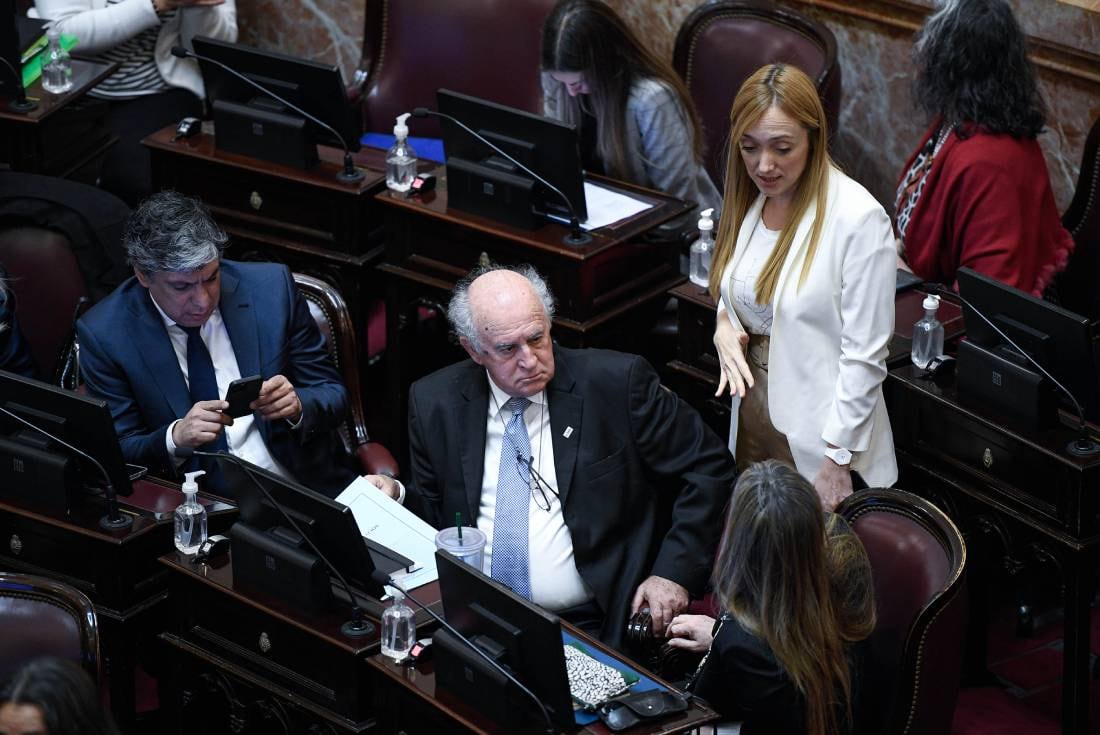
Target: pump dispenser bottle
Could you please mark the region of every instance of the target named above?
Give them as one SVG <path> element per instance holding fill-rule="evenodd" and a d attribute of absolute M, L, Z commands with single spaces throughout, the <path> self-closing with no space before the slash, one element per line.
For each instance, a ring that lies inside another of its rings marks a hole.
<path fill-rule="evenodd" d="M 944 344 L 944 327 L 937 317 L 937 313 L 941 298 L 937 295 L 929 295 L 924 299 L 923 306 L 925 312 L 924 316 L 914 324 L 911 354 L 912 361 L 918 368 L 926 369 L 931 361 L 943 354 Z"/>
<path fill-rule="evenodd" d="M 174 512 L 174 542 L 177 549 L 185 554 L 191 555 L 196 553 L 201 545 L 207 538 L 207 511 L 197 500 L 198 485 L 195 478 L 206 473 L 201 470 L 185 474 L 185 481 L 181 488 L 185 498 L 183 503 Z"/>
<path fill-rule="evenodd" d="M 411 113 L 405 113 L 397 117 L 393 132 L 395 139 L 393 146 L 388 150 L 386 160 L 386 184 L 389 189 L 398 192 L 408 192 L 416 175 L 417 163 L 416 154 L 407 141 L 408 129 L 406 122 Z"/>
<path fill-rule="evenodd" d="M 698 222 L 699 236 L 692 244 L 689 251 L 690 256 L 689 277 L 692 283 L 705 289 L 709 284 L 710 269 L 714 246 L 713 232 L 714 224 L 712 217 L 714 210 L 709 208 L 700 212 L 700 218 Z"/>

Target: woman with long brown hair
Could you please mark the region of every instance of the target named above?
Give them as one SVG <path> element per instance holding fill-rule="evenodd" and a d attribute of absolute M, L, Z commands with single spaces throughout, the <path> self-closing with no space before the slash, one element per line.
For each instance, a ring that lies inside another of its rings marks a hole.
<path fill-rule="evenodd" d="M 542 61 L 545 115 L 577 125 L 581 131 L 583 163 L 588 170 L 658 190 L 697 203 L 700 209 L 720 207 L 721 196 L 702 164 L 704 136 L 688 90 L 669 63 L 648 49 L 610 7 L 599 0 L 562 0 L 556 4 L 542 27 Z"/>
<path fill-rule="evenodd" d="M 717 621 L 707 616 L 680 615 L 670 625 L 671 646 L 708 652 L 693 681 L 693 690 L 727 719 L 741 721 L 741 735 L 835 735 L 852 732 L 859 684 L 857 657 L 852 656 L 851 644 L 868 637 L 876 624 L 869 562 L 861 543 L 839 516 L 823 513 L 812 485 L 794 469 L 780 462 L 772 460 L 755 464 L 742 474 L 736 485 L 712 579 L 723 613 Z"/>
<path fill-rule="evenodd" d="M 825 112 L 810 77 L 793 66 L 774 64 L 759 69 L 744 82 L 732 105 L 725 196 L 710 277 L 710 292 L 719 302 L 714 340 L 721 366 L 718 396 L 727 388 L 740 401 L 731 430 L 731 448 L 741 466 L 767 458 L 784 459 L 813 483 L 827 511 L 853 490 L 854 471 L 870 486 L 891 486 L 898 476 L 891 432 L 881 388 L 894 316 L 895 252 L 890 220 L 880 204 L 859 184 L 842 173 L 828 156 Z"/>

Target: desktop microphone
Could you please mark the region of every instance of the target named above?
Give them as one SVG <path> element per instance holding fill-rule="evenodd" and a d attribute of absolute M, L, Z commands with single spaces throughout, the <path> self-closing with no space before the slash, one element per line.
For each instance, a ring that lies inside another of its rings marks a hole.
<path fill-rule="evenodd" d="M 376 627 L 365 619 L 364 611 L 358 604 L 350 586 L 342 574 L 324 555 L 313 542 L 301 529 L 298 524 L 273 497 L 265 486 L 254 475 L 255 466 L 246 460 L 224 451 L 208 452 L 186 447 L 176 447 L 174 453 L 177 458 L 187 459 L 196 456 L 227 460 L 241 468 L 254 485 L 259 489 L 269 503 L 274 507 L 309 546 L 313 552 L 337 578 L 347 594 L 352 607 L 352 619 L 341 624 L 341 632 L 350 637 L 361 637 L 373 633 Z"/>
<path fill-rule="evenodd" d="M 591 236 L 582 230 L 573 204 L 569 198 L 558 188 L 507 153 L 483 136 L 453 116 L 423 107 L 413 108 L 412 115 L 418 118 L 433 116 L 439 117 L 454 123 L 488 147 L 503 157 L 556 194 L 564 201 L 570 213 L 570 232 L 562 239 L 565 244 L 573 247 L 577 247 L 589 244 L 592 240 Z"/>
<path fill-rule="evenodd" d="M 14 98 L 8 105 L 9 110 L 16 113 L 25 114 L 30 112 L 38 108 L 38 103 L 27 99 L 25 92 L 25 88 L 22 82 L 22 75 L 12 66 L 11 62 L 2 56 L 0 56 L 0 60 L 9 71 L 12 77 L 15 88 L 15 93 Z"/>
<path fill-rule="evenodd" d="M 498 672 L 514 684 L 536 704 L 546 722 L 546 731 L 547 735 L 553 735 L 557 732 L 545 707 L 539 698 L 510 672 L 503 667 L 465 636 L 458 631 L 428 606 L 412 595 L 410 591 L 396 583 L 393 579 L 383 572 L 376 569 L 371 574 L 372 580 L 379 584 L 397 589 L 433 618 L 438 623 L 478 655 Z"/>
<path fill-rule="evenodd" d="M 1067 445 L 1067 451 L 1074 456 L 1089 456 L 1100 453 L 1100 445 L 1093 441 L 1089 434 L 1083 408 L 1074 395 L 1030 355 L 1024 350 L 970 301 L 957 292 L 939 283 L 926 281 L 922 283 L 939 295 L 947 295 L 958 299 L 989 326 L 1007 343 L 1030 363 L 1068 398 L 1073 405 L 1079 421 L 1077 429 L 1079 433 L 1078 438 Z"/>
<path fill-rule="evenodd" d="M 272 98 L 333 134 L 340 142 L 344 149 L 343 169 L 336 175 L 338 180 L 345 183 L 353 183 L 361 181 L 365 178 L 364 174 L 355 168 L 350 149 L 345 139 L 335 128 L 244 75 L 221 62 L 207 56 L 198 54 L 182 46 L 176 45 L 171 50 L 172 55 L 181 58 L 192 58 L 213 64 L 226 71 L 266 95 Z"/>
<path fill-rule="evenodd" d="M 100 527 L 109 530 L 118 530 L 130 528 L 133 523 L 133 518 L 120 512 L 118 506 L 116 493 L 109 476 L 100 462 L 84 451 L 66 442 L 53 434 L 30 422 L 4 407 L 0 405 L 0 412 L 22 424 L 38 432 L 49 439 L 58 443 L 67 449 L 92 463 L 98 470 L 103 477 L 105 484 L 105 498 L 108 504 L 108 513 L 99 520 Z"/>

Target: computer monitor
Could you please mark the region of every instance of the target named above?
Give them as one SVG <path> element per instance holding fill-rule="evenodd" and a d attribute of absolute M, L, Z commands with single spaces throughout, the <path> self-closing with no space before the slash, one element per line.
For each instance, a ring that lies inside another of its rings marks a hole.
<path fill-rule="evenodd" d="M 353 587 L 377 600 L 384 590 L 370 577 L 377 566 L 388 574 L 403 566 L 386 555 L 388 551 L 369 543 L 363 536 L 349 507 L 302 485 L 255 466 L 250 466 L 251 473 L 321 552 L 340 572 Z M 220 461 L 219 466 L 229 484 L 235 491 L 239 507 L 239 520 L 264 537 L 263 542 L 296 546 L 302 551 L 313 554 L 307 545 L 299 545 L 293 528 L 249 477 L 243 468 L 229 461 Z M 268 584 L 260 578 L 264 571 L 256 569 L 256 582 L 261 586 Z M 235 573 L 239 573 L 236 549 L 234 555 Z M 327 582 L 329 571 L 324 567 L 323 573 Z"/>
<path fill-rule="evenodd" d="M 450 120 L 441 118 L 448 179 L 448 206 L 532 230 L 542 224 L 546 215 L 569 220 L 570 211 L 560 197 Z M 575 126 L 496 103 L 440 88 L 437 93 L 439 112 L 457 119 L 486 138 L 556 187 L 569 199 L 582 223 L 587 217 L 584 184 L 577 131 Z"/>
<path fill-rule="evenodd" d="M 1073 394 L 1090 420 L 1100 422 L 1100 378 L 1095 325 L 1087 318 L 1035 297 L 968 268 L 960 268 L 957 274 L 959 294 L 974 307 L 963 305 L 966 330 L 966 340 L 1027 370 L 1035 370 L 983 319 L 974 313 L 975 309 L 981 312 Z M 1071 408 L 1071 403 L 1058 391 L 1056 399 Z"/>
<path fill-rule="evenodd" d="M 198 36 L 193 39 L 193 49 L 196 54 L 218 61 L 325 122 L 340 133 L 343 142 L 331 133 L 257 90 L 215 64 L 199 59 L 208 104 L 215 118 L 215 144 L 219 148 L 285 164 L 308 168 L 317 162 L 316 143 L 322 143 L 343 148 L 345 143 L 351 151 L 359 150 L 362 127 L 359 111 L 349 104 L 343 79 L 339 67 L 234 43 Z"/>
<path fill-rule="evenodd" d="M 505 586 L 446 552 L 436 551 L 441 597 L 447 622 L 508 670 L 540 699 L 558 732 L 576 729 L 566 669 L 561 627 L 558 617 L 513 592 Z M 509 724 L 527 722 L 534 731 L 542 732 L 545 724 L 541 714 L 528 697 L 444 628 L 434 635 L 437 679 L 441 685 L 498 721 Z"/>
<path fill-rule="evenodd" d="M 105 401 L 80 394 L 16 374 L 0 370 L 0 406 L 90 455 L 102 464 L 117 495 L 131 495 L 129 472 L 123 457 L 109 408 Z M 0 414 L 0 447 L 5 457 L 3 472 L 12 489 L 18 492 L 20 469 L 54 467 L 59 476 L 74 472 L 73 482 L 80 483 L 69 490 L 82 487 L 101 492 L 104 487 L 102 475 L 94 465 L 5 414 Z"/>

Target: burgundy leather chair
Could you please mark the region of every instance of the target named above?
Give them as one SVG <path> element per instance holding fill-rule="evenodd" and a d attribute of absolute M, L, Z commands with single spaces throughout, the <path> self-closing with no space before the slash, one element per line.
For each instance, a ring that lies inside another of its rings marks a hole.
<path fill-rule="evenodd" d="M 342 378 L 347 392 L 349 405 L 348 417 L 340 431 L 346 449 L 356 457 L 361 471 L 365 474 L 382 474 L 396 477 L 399 472 L 398 464 L 390 452 L 382 445 L 370 440 L 366 427 L 361 389 L 359 355 L 355 332 L 347 306 L 341 294 L 327 282 L 309 275 L 294 272 L 293 277 L 298 288 L 308 303 L 311 314 L 325 339 L 327 349 Z"/>
<path fill-rule="evenodd" d="M 99 681 L 99 639 L 96 615 L 89 599 L 74 587 L 47 578 L 0 571 L 0 682 L 5 680 L 24 664 L 38 657 L 49 656 L 73 661 L 81 665 L 95 680 Z"/>
<path fill-rule="evenodd" d="M 862 701 L 871 721 L 861 731 L 895 735 L 942 735 L 950 732 L 961 677 L 963 637 L 966 625 L 967 601 L 965 580 L 966 548 L 960 532 L 944 513 L 926 500 L 895 489 L 869 489 L 852 494 L 837 508 L 863 542 L 871 563 L 876 601 L 877 625 L 869 641 L 869 662 L 860 675 L 870 690 Z"/>
<path fill-rule="evenodd" d="M 1093 124 L 1086 142 L 1078 180 L 1073 199 L 1062 217 L 1062 222 L 1075 241 L 1075 249 L 1064 271 L 1057 276 L 1049 293 L 1052 300 L 1075 312 L 1093 319 L 1100 319 L 1100 289 L 1096 286 L 1100 275 L 1100 117 Z"/>
<path fill-rule="evenodd" d="M 555 0 L 462 0 L 458 3 L 435 0 L 371 0 L 367 1 L 362 60 L 359 68 L 367 73 L 362 94 L 364 131 L 389 133 L 393 128 L 395 116 L 421 106 L 436 109 L 436 89 L 445 88 L 532 112 L 541 112 L 540 55 L 541 27 Z M 441 134 L 437 119 L 410 120 L 411 135 L 438 138 Z"/>
<path fill-rule="evenodd" d="M 800 68 L 814 80 L 825 107 L 831 137 L 836 132 L 841 96 L 841 70 L 838 64 L 835 38 L 830 30 L 818 21 L 769 0 L 709 0 L 694 10 L 682 24 L 675 41 L 673 65 L 688 86 L 704 128 L 707 170 L 720 189 L 724 178 L 730 107 L 743 81 L 760 67 L 770 63 L 783 62 Z"/>
<path fill-rule="evenodd" d="M 88 296 L 86 284 L 68 238 L 59 232 L 34 225 L 22 225 L 0 229 L 0 259 L 10 278 L 9 286 L 15 294 L 16 314 L 40 376 L 46 380 L 60 381 L 65 372 L 72 340 L 74 311 L 80 299 Z"/>

